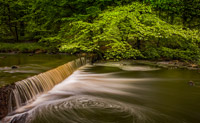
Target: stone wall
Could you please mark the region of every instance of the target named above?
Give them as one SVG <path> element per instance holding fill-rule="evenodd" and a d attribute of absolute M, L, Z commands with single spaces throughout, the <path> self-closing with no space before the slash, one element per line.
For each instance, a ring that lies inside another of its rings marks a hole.
<path fill-rule="evenodd" d="M 12 88 L 13 90 L 15 86 L 13 85 L 10 85 L 0 88 L 0 120 L 8 114 L 8 109 L 9 101 L 8 103 L 9 99 L 9 96 L 11 92 Z"/>

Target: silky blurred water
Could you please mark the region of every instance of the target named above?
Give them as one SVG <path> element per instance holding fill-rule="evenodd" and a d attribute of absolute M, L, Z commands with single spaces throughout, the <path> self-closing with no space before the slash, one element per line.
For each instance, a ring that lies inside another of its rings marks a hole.
<path fill-rule="evenodd" d="M 16 111 L 4 118 L 2 122 L 23 123 L 199 123 L 200 121 L 200 77 L 198 72 L 194 71 L 175 69 L 165 69 L 144 65 L 140 65 L 129 62 L 130 63 L 109 63 L 89 65 L 82 67 L 61 83 L 57 85 L 49 92 L 38 97 L 32 104 L 22 107 Z M 195 86 L 189 86 L 187 82 L 191 80 L 195 82 Z"/>

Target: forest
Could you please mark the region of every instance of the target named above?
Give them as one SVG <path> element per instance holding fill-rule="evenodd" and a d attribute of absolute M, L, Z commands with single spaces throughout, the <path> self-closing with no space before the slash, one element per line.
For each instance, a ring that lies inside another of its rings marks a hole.
<path fill-rule="evenodd" d="M 72 54 L 83 53 L 89 53 L 96 54 L 101 58 L 107 60 L 136 59 L 161 60 L 176 60 L 194 62 L 200 64 L 200 0 L 72 0 L 18 0 L 0 0 L 0 52 L 35 52 L 39 50 L 42 52 L 59 53 L 59 52 Z"/>
<path fill-rule="evenodd" d="M 200 0 L 0 0 L 0 123 L 200 123 L 200 37 Z"/>

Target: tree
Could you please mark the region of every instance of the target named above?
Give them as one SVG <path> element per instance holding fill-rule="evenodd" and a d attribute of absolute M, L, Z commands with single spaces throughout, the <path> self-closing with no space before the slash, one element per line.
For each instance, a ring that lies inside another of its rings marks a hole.
<path fill-rule="evenodd" d="M 7 0 L 0 0 L 0 15 L 1 13 L 0 19 L 1 25 L 0 23 L 1 30 L 0 34 L 5 38 L 6 37 L 10 37 L 12 40 L 14 37 L 15 41 L 19 41 L 19 37 L 24 35 L 25 27 L 24 21 L 23 19 L 25 15 L 26 17 L 28 7 L 27 5 L 27 1 L 25 0 L 13 0 L 15 1 Z"/>

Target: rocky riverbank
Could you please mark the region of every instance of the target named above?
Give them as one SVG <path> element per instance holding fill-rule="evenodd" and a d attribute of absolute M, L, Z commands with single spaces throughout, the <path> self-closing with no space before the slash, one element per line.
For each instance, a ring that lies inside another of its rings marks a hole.
<path fill-rule="evenodd" d="M 186 62 L 182 62 L 177 60 L 171 61 L 156 61 L 140 60 L 134 60 L 134 62 L 142 64 L 152 65 L 156 66 L 170 69 L 174 69 L 178 68 L 181 69 L 196 70 L 200 71 L 200 65 L 199 65 L 192 63 Z"/>

